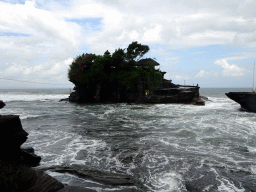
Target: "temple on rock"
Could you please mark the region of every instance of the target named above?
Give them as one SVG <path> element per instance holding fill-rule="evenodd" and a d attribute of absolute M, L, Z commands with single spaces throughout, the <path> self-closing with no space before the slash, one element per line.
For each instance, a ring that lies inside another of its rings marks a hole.
<path fill-rule="evenodd" d="M 75 58 L 70 67 L 68 75 L 71 82 L 75 84 L 74 92 L 70 93 L 69 101 L 74 102 L 81 102 L 85 103 L 94 102 L 108 102 L 147 103 L 186 103 L 205 104 L 201 101 L 199 101 L 199 86 L 185 86 L 173 84 L 171 80 L 164 79 L 165 72 L 160 71 L 160 69 L 156 69 L 160 64 L 153 59 L 149 58 L 140 59 L 149 50 L 148 46 L 139 44 L 135 41 L 127 47 L 127 49 L 117 49 L 112 55 L 107 50 L 103 56 L 91 54 L 84 54 Z"/>

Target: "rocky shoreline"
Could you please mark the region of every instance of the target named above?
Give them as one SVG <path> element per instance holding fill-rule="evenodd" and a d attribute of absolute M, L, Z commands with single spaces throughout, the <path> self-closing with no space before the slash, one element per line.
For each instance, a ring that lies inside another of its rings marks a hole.
<path fill-rule="evenodd" d="M 24 192 L 58 192 L 92 192 L 96 190 L 86 188 L 70 186 L 63 184 L 54 178 L 45 173 L 45 171 L 49 170 L 53 172 L 63 173 L 67 173 L 78 176 L 78 177 L 111 186 L 124 186 L 122 192 L 135 191 L 148 191 L 142 184 L 129 176 L 104 172 L 95 170 L 87 170 L 78 165 L 74 165 L 69 167 L 65 166 L 60 166 L 44 168 L 36 168 L 40 163 L 41 159 L 42 158 L 34 154 L 34 148 L 21 148 L 21 146 L 27 139 L 29 134 L 23 129 L 19 116 L 15 115 L 0 115 L 1 138 L 0 141 L 1 145 L 0 162 L 0 191 L 9 192 L 23 191 Z"/>

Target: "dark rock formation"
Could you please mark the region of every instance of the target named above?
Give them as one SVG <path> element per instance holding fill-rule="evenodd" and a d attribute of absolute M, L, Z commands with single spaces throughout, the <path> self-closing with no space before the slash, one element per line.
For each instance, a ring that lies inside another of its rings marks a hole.
<path fill-rule="evenodd" d="M 108 173 L 97 170 L 91 170 L 87 168 L 86 168 L 82 165 L 72 165 L 68 167 L 66 166 L 57 166 L 46 168 L 40 169 L 44 171 L 48 170 L 54 172 L 63 173 L 67 173 L 71 174 L 83 179 L 90 180 L 106 185 L 111 186 L 123 186 L 121 187 L 127 186 L 134 187 L 132 191 L 137 192 L 148 191 L 148 189 L 147 188 L 143 186 L 143 184 L 129 176 L 120 174 Z M 123 189 L 122 191 L 126 191 L 130 189 L 128 187 L 127 189 Z M 137 188 L 139 189 L 134 189 Z"/>
<path fill-rule="evenodd" d="M 242 109 L 249 112 L 256 112 L 256 93 L 254 92 L 228 92 L 230 93 L 225 93 L 227 97 L 228 97 L 232 100 L 240 104 Z"/>
<path fill-rule="evenodd" d="M 0 102 L 0 109 L 4 107 L 6 105 L 1 99 Z"/>
<path fill-rule="evenodd" d="M 128 91 L 124 91 L 121 85 L 119 89 L 111 87 L 103 87 L 99 88 L 98 86 L 88 85 L 80 85 L 80 84 L 75 87 L 75 92 L 70 93 L 69 101 L 74 102 L 82 103 L 103 102 L 116 102 L 139 103 L 179 103 L 192 104 L 203 105 L 206 103 L 200 99 L 199 95 L 199 91 L 200 87 L 196 86 L 186 86 L 176 85 L 170 82 L 165 81 L 168 83 L 159 85 L 158 89 L 151 89 L 151 91 L 147 90 L 145 92 L 142 82 L 138 82 L 132 89 Z"/>
<path fill-rule="evenodd" d="M 41 171 L 37 171 L 29 167 L 38 164 L 41 158 L 35 155 L 29 155 L 33 154 L 33 150 L 29 149 L 21 150 L 20 147 L 27 139 L 28 133 L 23 129 L 20 121 L 19 116 L 13 115 L 7 115 L 5 116 L 0 116 L 0 125 L 1 129 L 0 140 L 0 146 L 1 150 L 0 157 L 0 191 L 12 192 L 21 191 L 29 192 L 36 191 L 56 191 L 60 189 L 64 188 L 64 185 L 53 178 L 45 174 Z"/>
<path fill-rule="evenodd" d="M 19 116 L 11 115 L 7 115 L 5 116 L 0 116 L 0 122 L 1 128 L 0 141 L 1 152 L 0 155 L 1 159 L 16 159 L 14 158 L 21 160 L 21 151 L 20 147 L 27 139 L 28 133 L 23 129 L 20 121 Z"/>
<path fill-rule="evenodd" d="M 193 86 L 181 87 L 181 86 L 177 88 L 166 88 L 158 89 L 154 90 L 153 94 L 148 95 L 144 97 L 144 101 L 148 103 L 181 103 L 194 104 L 199 98 L 199 87 Z"/>
<path fill-rule="evenodd" d="M 38 166 L 41 160 L 41 157 L 38 156 L 34 154 L 34 149 L 32 148 L 22 148 L 21 151 L 21 156 L 22 162 L 26 165 L 30 167 L 34 167 Z"/>
<path fill-rule="evenodd" d="M 60 99 L 59 102 L 65 101 L 69 101 L 69 98 L 64 98 L 66 99 Z"/>

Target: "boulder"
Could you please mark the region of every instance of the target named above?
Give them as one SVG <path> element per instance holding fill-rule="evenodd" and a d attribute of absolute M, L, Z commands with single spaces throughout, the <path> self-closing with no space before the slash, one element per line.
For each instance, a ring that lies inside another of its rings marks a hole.
<path fill-rule="evenodd" d="M 12 160 L 15 159 L 20 161 L 21 159 L 21 152 L 20 147 L 27 139 L 28 134 L 22 127 L 19 116 L 15 115 L 3 115 L 5 116 L 0 116 L 0 128 L 1 126 L 0 133 L 0 147 L 1 151 L 0 156 L 1 159 L 8 159 Z"/>
<path fill-rule="evenodd" d="M 1 99 L 0 102 L 0 109 L 4 107 L 6 105 Z"/>

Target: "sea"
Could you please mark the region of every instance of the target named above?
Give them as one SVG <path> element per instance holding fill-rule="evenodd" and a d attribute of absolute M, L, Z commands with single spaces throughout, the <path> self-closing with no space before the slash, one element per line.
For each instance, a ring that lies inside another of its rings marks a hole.
<path fill-rule="evenodd" d="M 247 112 L 240 109 L 240 105 L 226 97 L 225 93 L 233 91 L 251 91 L 251 88 L 200 88 L 200 95 L 208 98 L 204 106 L 181 104 L 129 104 L 125 103 L 111 104 L 78 104 L 59 100 L 68 98 L 71 89 L 0 89 L 0 97 L 7 105 L 0 111 L 0 115 L 19 115 L 24 129 L 29 133 L 28 140 L 21 147 L 33 147 L 36 154 L 42 157 L 40 167 L 65 166 L 78 165 L 88 169 L 111 173 L 115 173 L 127 175 L 142 183 L 146 187 L 146 191 L 165 192 L 183 192 L 192 190 L 188 186 L 196 187 L 198 191 L 240 192 L 255 191 L 256 179 L 256 113 Z M 64 183 L 74 186 L 87 187 L 100 192 L 105 191 L 115 191 L 122 190 L 124 186 L 109 186 L 87 179 L 83 179 L 68 173 L 58 173 L 47 171 L 47 173 Z"/>

